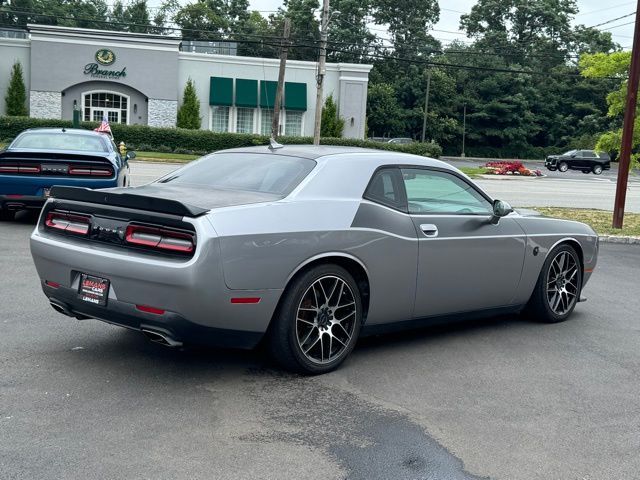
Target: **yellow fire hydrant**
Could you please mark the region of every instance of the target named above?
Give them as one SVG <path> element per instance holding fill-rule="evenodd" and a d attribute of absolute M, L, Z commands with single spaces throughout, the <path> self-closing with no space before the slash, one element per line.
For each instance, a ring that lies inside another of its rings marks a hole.
<path fill-rule="evenodd" d="M 119 144 L 119 150 L 122 157 L 125 157 L 127 152 L 127 149 L 125 144 L 122 140 Z"/>

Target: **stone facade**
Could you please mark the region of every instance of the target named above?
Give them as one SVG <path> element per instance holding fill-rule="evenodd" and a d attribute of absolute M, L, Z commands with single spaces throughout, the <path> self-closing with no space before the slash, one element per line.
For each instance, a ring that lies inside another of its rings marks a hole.
<path fill-rule="evenodd" d="M 148 103 L 148 125 L 154 127 L 176 127 L 178 102 L 171 100 L 162 100 L 149 98 Z"/>
<path fill-rule="evenodd" d="M 61 92 L 43 91 L 35 91 L 33 89 L 30 93 L 30 116 L 35 118 L 56 119 L 60 119 L 62 114 L 62 97 Z"/>

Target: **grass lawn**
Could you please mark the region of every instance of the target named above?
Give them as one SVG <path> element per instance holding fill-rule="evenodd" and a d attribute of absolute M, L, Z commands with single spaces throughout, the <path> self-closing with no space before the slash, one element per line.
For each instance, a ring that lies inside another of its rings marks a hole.
<path fill-rule="evenodd" d="M 167 162 L 186 163 L 201 157 L 198 155 L 181 154 L 173 153 L 155 152 L 135 151 L 136 155 L 136 160 L 150 161 L 163 162 Z"/>
<path fill-rule="evenodd" d="M 625 213 L 624 218 L 623 229 L 615 229 L 611 227 L 612 219 L 612 212 L 603 210 L 583 209 L 552 207 L 529 207 L 547 216 L 579 221 L 588 224 L 600 235 L 613 235 L 640 236 L 640 214 L 632 213 Z"/>
<path fill-rule="evenodd" d="M 467 175 L 472 178 L 475 178 L 481 175 L 486 174 L 489 172 L 487 168 L 481 167 L 460 167 L 459 170 L 460 170 Z"/>

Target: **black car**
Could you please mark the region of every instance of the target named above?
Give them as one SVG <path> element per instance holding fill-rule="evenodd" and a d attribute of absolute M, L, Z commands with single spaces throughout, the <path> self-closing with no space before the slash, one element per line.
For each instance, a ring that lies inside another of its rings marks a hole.
<path fill-rule="evenodd" d="M 597 153 L 592 150 L 571 150 L 560 155 L 551 155 L 546 158 L 545 163 L 546 168 L 551 171 L 559 170 L 561 172 L 565 172 L 569 169 L 580 170 L 584 173 L 592 172 L 597 175 L 601 174 L 603 170 L 610 170 L 610 156 L 606 153 Z"/>

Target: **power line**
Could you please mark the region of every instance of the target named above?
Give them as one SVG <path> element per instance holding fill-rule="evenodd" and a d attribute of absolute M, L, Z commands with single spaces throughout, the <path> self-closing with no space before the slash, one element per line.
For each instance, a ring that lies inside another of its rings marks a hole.
<path fill-rule="evenodd" d="M 636 3 L 635 1 L 629 1 L 631 2 L 627 2 L 620 4 L 590 11 L 586 12 L 582 12 L 577 14 L 576 17 L 600 12 L 609 10 Z"/>
<path fill-rule="evenodd" d="M 615 18 L 589 27 L 587 28 L 595 28 L 623 19 L 632 16 L 636 14 L 635 10 L 634 12 Z M 634 23 L 636 22 L 631 22 Z"/>

